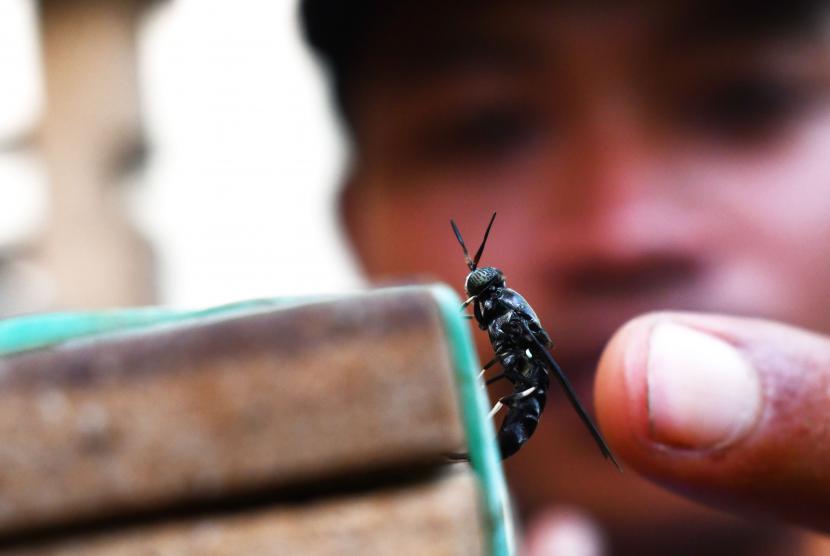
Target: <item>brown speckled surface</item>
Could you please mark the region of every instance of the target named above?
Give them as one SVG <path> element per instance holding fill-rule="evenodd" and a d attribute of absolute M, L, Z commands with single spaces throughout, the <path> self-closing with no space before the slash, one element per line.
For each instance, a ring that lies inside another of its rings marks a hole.
<path fill-rule="evenodd" d="M 447 474 L 413 486 L 340 499 L 324 500 L 289 508 L 273 507 L 246 513 L 200 519 L 184 520 L 151 527 L 139 527 L 31 548 L 23 548 L 8 552 L 9 556 L 142 556 L 146 555 L 251 556 L 343 556 L 347 555 L 386 556 L 472 556 L 485 554 L 475 481 L 467 471 Z"/>
<path fill-rule="evenodd" d="M 425 289 L 379 293 L 231 319 L 70 344 L 0 360 L 0 533 L 156 508 L 170 504 L 334 477 L 356 471 L 434 461 L 464 444 L 449 355 L 437 306 Z"/>

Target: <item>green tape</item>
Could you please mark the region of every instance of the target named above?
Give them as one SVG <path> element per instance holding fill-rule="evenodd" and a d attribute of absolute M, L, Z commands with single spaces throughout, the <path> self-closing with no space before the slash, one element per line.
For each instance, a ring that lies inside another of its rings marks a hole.
<path fill-rule="evenodd" d="M 298 299 L 276 298 L 240 302 L 206 309 L 192 310 L 182 310 L 160 307 L 137 308 L 92 312 L 57 313 L 23 316 L 0 321 L 0 356 L 36 349 L 40 349 L 61 343 L 111 333 L 142 329 L 148 327 L 194 320 L 222 317 L 297 303 Z"/>
<path fill-rule="evenodd" d="M 496 556 L 512 556 L 515 552 L 513 524 L 500 454 L 495 439 L 495 431 L 488 416 L 489 404 L 483 382 L 478 378 L 481 368 L 472 338 L 468 321 L 463 318 L 460 309 L 462 302 L 452 289 L 443 285 L 436 285 L 431 288 L 441 310 L 448 336 L 451 353 L 454 363 L 468 441 L 471 463 L 480 481 L 484 498 L 485 519 L 490 531 L 491 555 Z"/>

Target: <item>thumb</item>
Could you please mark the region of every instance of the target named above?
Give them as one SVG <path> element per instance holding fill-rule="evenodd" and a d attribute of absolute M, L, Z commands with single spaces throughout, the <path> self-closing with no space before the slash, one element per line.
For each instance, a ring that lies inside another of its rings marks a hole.
<path fill-rule="evenodd" d="M 637 318 L 622 328 L 609 343 L 600 363 L 595 390 L 598 418 L 611 444 L 633 469 L 691 498 L 730 509 L 774 514 L 798 523 L 830 532 L 830 340 L 809 332 L 771 322 L 701 314 L 659 313 Z"/>
<path fill-rule="evenodd" d="M 579 512 L 561 509 L 544 513 L 530 524 L 523 549 L 520 553 L 524 556 L 601 556 L 603 552 L 602 548 L 603 542 L 599 530 L 591 520 Z"/>

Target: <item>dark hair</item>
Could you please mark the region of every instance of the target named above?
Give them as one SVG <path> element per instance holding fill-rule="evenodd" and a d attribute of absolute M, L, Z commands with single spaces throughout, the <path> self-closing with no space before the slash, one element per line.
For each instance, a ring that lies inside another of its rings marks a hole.
<path fill-rule="evenodd" d="M 335 100 L 342 114 L 348 119 L 348 96 L 354 80 L 358 79 L 363 68 L 365 55 L 379 35 L 404 13 L 438 11 L 444 3 L 413 0 L 300 0 L 300 23 L 305 39 L 329 73 Z M 693 13 L 681 21 L 680 34 L 686 33 L 705 38 L 709 35 L 730 36 L 798 34 L 817 30 L 821 22 L 821 11 L 827 9 L 828 3 L 823 0 L 791 0 L 787 2 L 759 2 L 755 0 L 737 0 L 730 2 L 710 0 L 704 2 L 692 1 Z M 495 3 L 500 0 L 472 0 L 460 6 L 456 4 L 457 0 L 450 0 L 449 4 L 460 10 L 471 10 Z M 547 0 L 551 3 L 563 4 L 569 1 L 584 6 L 587 0 Z M 664 0 L 656 0 L 654 4 L 645 4 L 651 8 L 665 6 Z M 593 0 L 599 9 L 603 0 Z M 406 15 L 403 20 L 411 24 Z"/>
<path fill-rule="evenodd" d="M 388 10 L 383 8 L 384 4 L 395 4 L 394 0 L 312 0 L 300 0 L 300 25 L 306 41 L 323 64 L 329 73 L 334 96 L 341 113 L 346 111 L 346 83 L 352 74 L 352 69 L 356 66 L 363 43 L 374 27 L 379 15 Z"/>

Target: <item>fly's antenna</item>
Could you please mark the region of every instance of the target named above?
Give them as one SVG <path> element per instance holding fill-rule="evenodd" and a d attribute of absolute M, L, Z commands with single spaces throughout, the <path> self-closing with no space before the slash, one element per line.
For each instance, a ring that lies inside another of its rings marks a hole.
<path fill-rule="evenodd" d="M 452 218 L 450 221 L 451 225 L 457 240 L 461 246 L 463 251 L 466 263 L 470 271 L 476 270 L 479 261 L 483 253 L 491 229 L 497 213 L 495 211 L 492 215 L 484 235 L 481 245 L 477 251 L 474 259 L 470 258 L 468 251 L 460 231 Z"/>
<path fill-rule="evenodd" d="M 470 257 L 468 251 L 461 234 L 455 222 L 451 218 L 450 222 L 455 235 L 458 241 L 462 248 L 467 266 L 472 271 L 476 269 L 476 265 Z"/>
<path fill-rule="evenodd" d="M 492 215 L 487 227 L 484 237 L 480 246 L 473 260 L 473 268 L 476 268 L 482 255 L 492 226 L 496 217 L 496 211 Z"/>

